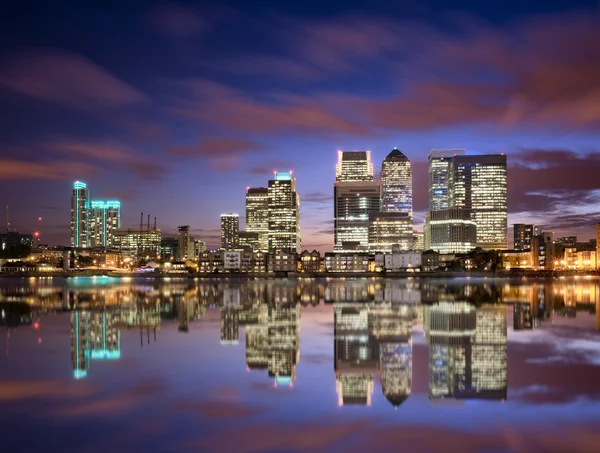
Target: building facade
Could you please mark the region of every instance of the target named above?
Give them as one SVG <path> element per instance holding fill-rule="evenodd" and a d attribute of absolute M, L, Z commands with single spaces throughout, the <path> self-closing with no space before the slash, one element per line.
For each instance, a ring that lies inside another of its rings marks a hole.
<path fill-rule="evenodd" d="M 238 247 L 241 249 L 247 249 L 255 251 L 258 251 L 262 249 L 262 245 L 260 241 L 261 236 L 258 232 L 240 231 L 239 234 Z"/>
<path fill-rule="evenodd" d="M 300 222 L 300 198 L 296 191 L 296 181 L 291 172 L 276 172 L 273 179 L 268 182 L 268 246 L 270 252 L 280 250 L 295 253 L 301 253 Z"/>
<path fill-rule="evenodd" d="M 268 188 L 258 187 L 260 188 L 248 188 L 246 195 L 246 231 L 250 233 L 257 233 L 259 236 L 259 249 L 262 251 L 268 251 L 269 214 L 269 197 Z"/>
<path fill-rule="evenodd" d="M 477 244 L 477 230 L 476 223 L 472 220 L 470 211 L 463 209 L 452 209 L 433 211 L 426 213 L 425 250 L 433 250 L 441 254 L 458 253 L 466 253 L 475 248 Z"/>
<path fill-rule="evenodd" d="M 89 233 L 89 221 L 88 217 L 89 209 L 89 192 L 86 183 L 79 181 L 74 181 L 71 200 L 71 246 L 78 248 L 86 248 L 90 246 Z"/>
<path fill-rule="evenodd" d="M 527 251 L 531 250 L 531 246 L 532 240 L 535 234 L 535 226 L 531 224 L 514 224 L 513 228 L 514 230 L 514 250 Z"/>
<path fill-rule="evenodd" d="M 401 250 L 412 250 L 414 246 L 414 237 L 412 219 L 408 213 L 404 212 L 371 212 L 369 215 L 369 234 L 368 238 L 369 244 L 369 250 L 372 252 L 391 252 L 393 247 L 396 246 Z"/>
<path fill-rule="evenodd" d="M 381 212 L 389 212 L 406 213 L 412 220 L 412 173 L 410 161 L 402 152 L 395 148 L 386 157 L 382 162 L 381 175 L 382 198 L 381 207 Z"/>
<path fill-rule="evenodd" d="M 105 201 L 93 200 L 90 205 L 89 218 L 89 233 L 90 247 L 112 247 L 114 244 L 114 230 L 121 228 L 120 213 L 120 202 L 115 200 Z"/>
<path fill-rule="evenodd" d="M 234 213 L 228 213 L 224 214 L 221 214 L 221 250 L 232 250 L 238 248 L 239 238 L 239 215 Z"/>
<path fill-rule="evenodd" d="M 342 182 L 347 181 L 373 181 L 373 166 L 371 159 L 370 151 L 359 151 L 345 152 L 340 150 L 338 153 L 338 161 L 336 165 L 336 181 Z"/>
<path fill-rule="evenodd" d="M 138 229 L 120 229 L 114 230 L 114 247 L 120 251 L 122 255 L 131 258 L 155 258 L 161 255 L 161 230 L 153 228 L 149 229 Z"/>
<path fill-rule="evenodd" d="M 450 165 L 449 204 L 451 207 L 470 210 L 471 218 L 477 226 L 477 245 L 485 250 L 506 249 L 508 245 L 507 230 L 507 185 L 506 158 L 505 154 L 495 155 L 463 156 L 458 155 L 453 158 Z"/>
<path fill-rule="evenodd" d="M 429 211 L 444 210 L 449 209 L 449 194 L 448 192 L 450 180 L 450 165 L 454 156 L 460 156 L 465 154 L 465 150 L 432 150 L 428 157 L 429 199 Z"/>

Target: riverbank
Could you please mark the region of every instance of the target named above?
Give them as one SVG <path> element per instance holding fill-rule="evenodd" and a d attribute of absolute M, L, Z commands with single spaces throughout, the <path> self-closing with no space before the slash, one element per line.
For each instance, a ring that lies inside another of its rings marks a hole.
<path fill-rule="evenodd" d="M 600 278 L 600 271 L 581 272 L 571 271 L 541 271 L 527 270 L 519 271 L 485 272 L 463 271 L 456 272 L 440 271 L 418 272 L 332 272 L 298 273 L 293 272 L 283 273 L 242 273 L 230 272 L 208 273 L 173 273 L 151 272 L 109 272 L 101 270 L 83 270 L 85 271 L 1 273 L 0 278 L 67 278 L 90 277 L 107 277 L 121 279 L 201 279 L 205 280 L 250 279 L 289 279 L 304 278 L 327 279 L 354 278 L 391 278 L 414 279 L 493 278 L 511 279 L 518 278 L 548 279 L 563 278 Z"/>

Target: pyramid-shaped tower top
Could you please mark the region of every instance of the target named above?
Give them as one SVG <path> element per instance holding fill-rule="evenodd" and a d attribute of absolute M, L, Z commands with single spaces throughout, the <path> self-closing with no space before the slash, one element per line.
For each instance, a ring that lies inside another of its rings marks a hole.
<path fill-rule="evenodd" d="M 395 148 L 386 156 L 385 160 L 400 160 L 407 161 L 409 160 L 401 151 L 396 148 Z"/>

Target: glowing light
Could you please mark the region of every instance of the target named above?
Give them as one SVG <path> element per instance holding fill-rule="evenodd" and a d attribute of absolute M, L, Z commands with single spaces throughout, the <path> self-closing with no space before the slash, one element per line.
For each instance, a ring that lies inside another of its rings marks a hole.
<path fill-rule="evenodd" d="M 41 221 L 42 219 L 42 217 L 38 217 L 38 221 Z"/>
<path fill-rule="evenodd" d="M 74 370 L 73 374 L 75 379 L 80 379 L 86 377 L 87 373 L 87 371 L 83 370 Z"/>
<path fill-rule="evenodd" d="M 37 330 L 40 327 L 39 322 L 34 322 L 33 324 L 33 328 Z"/>

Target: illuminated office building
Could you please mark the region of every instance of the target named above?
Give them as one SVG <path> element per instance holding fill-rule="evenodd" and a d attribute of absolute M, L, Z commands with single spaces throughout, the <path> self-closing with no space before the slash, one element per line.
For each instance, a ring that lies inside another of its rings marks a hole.
<path fill-rule="evenodd" d="M 426 214 L 425 245 L 425 250 L 433 250 L 441 254 L 466 253 L 474 249 L 477 245 L 477 230 L 476 223 L 472 220 L 470 211 L 466 209 L 461 209 L 454 208 L 442 210 L 431 211 Z"/>
<path fill-rule="evenodd" d="M 269 249 L 268 241 L 269 223 L 269 195 L 268 188 L 258 187 L 260 188 L 248 188 L 246 196 L 246 226 L 245 231 L 251 233 L 256 233 L 260 236 L 258 237 L 259 245 L 257 250 L 266 251 Z"/>
<path fill-rule="evenodd" d="M 412 173 L 410 161 L 402 152 L 395 148 L 387 156 L 382 162 L 381 175 L 382 198 L 381 209 L 382 212 L 391 212 L 406 213 L 412 220 Z"/>
<path fill-rule="evenodd" d="M 183 226 L 178 226 L 178 260 L 193 259 L 193 241 L 190 235 L 190 227 L 187 225 Z"/>
<path fill-rule="evenodd" d="M 450 168 L 449 203 L 451 207 L 470 210 L 472 220 L 477 224 L 477 246 L 486 250 L 499 249 L 506 250 L 508 245 L 507 230 L 507 186 L 506 157 L 503 153 L 499 155 L 456 156 L 451 160 Z"/>
<path fill-rule="evenodd" d="M 121 228 L 120 213 L 120 202 L 114 200 L 106 201 L 92 200 L 89 215 L 89 238 L 91 247 L 113 247 L 114 243 L 114 230 Z"/>
<path fill-rule="evenodd" d="M 260 234 L 256 232 L 240 231 L 238 238 L 238 247 L 241 249 L 256 251 L 259 251 L 262 247 Z"/>
<path fill-rule="evenodd" d="M 115 326 L 115 315 L 104 311 L 102 312 L 95 312 L 89 313 L 89 346 L 92 359 L 118 359 L 120 356 L 120 332 Z"/>
<path fill-rule="evenodd" d="M 373 181 L 373 166 L 370 160 L 370 151 L 352 152 L 345 152 L 339 151 L 336 169 L 336 181 L 334 185 L 334 251 L 338 252 L 362 250 L 367 251 L 369 247 L 369 214 L 381 211 L 381 184 L 377 181 Z"/>
<path fill-rule="evenodd" d="M 350 152 L 338 151 L 338 161 L 336 165 L 336 181 L 340 182 L 361 181 L 373 181 L 373 165 L 371 161 L 370 151 L 356 151 Z"/>
<path fill-rule="evenodd" d="M 221 214 L 221 250 L 233 250 L 238 247 L 239 237 L 239 215 L 234 213 L 228 213 L 224 214 Z"/>
<path fill-rule="evenodd" d="M 596 259 L 597 269 L 600 269 L 600 224 L 599 222 L 596 226 Z"/>
<path fill-rule="evenodd" d="M 71 246 L 78 248 L 86 248 L 90 246 L 89 229 L 89 221 L 88 217 L 89 211 L 89 194 L 86 183 L 79 181 L 75 181 L 73 185 L 71 204 Z"/>
<path fill-rule="evenodd" d="M 280 250 L 295 253 L 301 253 L 300 222 L 300 198 L 296 191 L 296 181 L 291 172 L 276 172 L 273 179 L 268 182 L 268 243 L 269 251 L 276 251 Z"/>
<path fill-rule="evenodd" d="M 428 156 L 429 196 L 429 211 L 444 210 L 450 208 L 449 199 L 449 194 L 448 190 L 451 176 L 450 171 L 450 164 L 454 156 L 461 156 L 465 154 L 465 150 L 432 150 Z"/>
<path fill-rule="evenodd" d="M 535 235 L 535 226 L 531 224 L 514 224 L 513 228 L 514 230 L 514 250 L 526 251 L 530 251 L 532 248 L 532 240 Z"/>
<path fill-rule="evenodd" d="M 154 258 L 160 256 L 161 250 L 161 230 L 153 228 L 148 229 L 144 228 L 138 229 L 118 229 L 113 231 L 114 239 L 114 247 L 120 251 L 124 255 L 130 258 L 143 258 L 147 257 Z"/>
<path fill-rule="evenodd" d="M 411 250 L 414 246 L 414 237 L 412 219 L 406 212 L 371 212 L 369 215 L 369 229 L 368 234 L 369 250 L 373 252 L 384 252 L 391 253 L 394 246 L 397 246 L 401 250 Z"/>
<path fill-rule="evenodd" d="M 71 359 L 74 377 L 78 379 L 86 377 L 89 367 L 90 356 L 89 353 L 89 312 L 83 311 L 76 311 L 71 313 Z"/>

